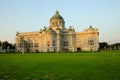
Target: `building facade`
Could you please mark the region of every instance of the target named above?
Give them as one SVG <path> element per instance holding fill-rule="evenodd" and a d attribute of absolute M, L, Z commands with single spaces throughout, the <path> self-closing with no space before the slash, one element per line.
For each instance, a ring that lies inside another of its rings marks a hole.
<path fill-rule="evenodd" d="M 59 13 L 57 10 L 54 15 L 51 17 L 50 22 L 50 26 L 46 27 L 43 27 L 45 28 L 38 30 L 40 31 L 32 32 L 25 32 L 23 33 L 17 32 L 15 39 L 16 43 L 16 51 L 19 52 L 24 52 L 22 51 L 27 52 L 67 52 L 65 51 L 73 52 L 82 50 L 83 51 L 97 51 L 99 47 L 99 34 L 98 29 L 94 28 L 91 26 L 87 29 L 86 29 L 82 32 L 75 32 L 75 29 L 72 27 L 71 26 L 67 29 L 65 26 L 65 22 L 63 18 Z"/>

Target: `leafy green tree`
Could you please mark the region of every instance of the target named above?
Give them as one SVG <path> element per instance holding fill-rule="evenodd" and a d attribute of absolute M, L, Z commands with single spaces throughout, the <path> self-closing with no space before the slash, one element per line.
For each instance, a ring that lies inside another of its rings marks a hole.
<path fill-rule="evenodd" d="M 116 44 L 112 44 L 111 47 L 113 49 L 114 49 L 118 50 L 120 46 L 120 43 L 114 43 Z"/>
<path fill-rule="evenodd" d="M 4 41 L 3 43 L 2 41 L 2 47 L 3 49 L 7 49 L 7 48 L 9 45 L 8 41 Z"/>
<path fill-rule="evenodd" d="M 0 40 L 0 48 L 2 46 L 2 42 Z"/>
<path fill-rule="evenodd" d="M 99 48 L 103 50 L 103 49 L 107 49 L 109 47 L 107 42 L 103 42 L 99 43 Z"/>
<path fill-rule="evenodd" d="M 3 49 L 7 49 L 9 46 L 9 49 L 15 49 L 15 44 L 9 43 L 8 41 L 4 41 L 3 43 L 2 41 L 2 47 Z"/>

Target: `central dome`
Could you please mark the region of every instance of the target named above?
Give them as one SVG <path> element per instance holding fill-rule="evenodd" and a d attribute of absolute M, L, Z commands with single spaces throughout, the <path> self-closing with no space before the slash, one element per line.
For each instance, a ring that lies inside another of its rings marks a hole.
<path fill-rule="evenodd" d="M 54 19 L 60 19 L 64 21 L 63 17 L 61 15 L 60 16 L 58 11 L 57 10 L 54 15 L 51 17 L 50 21 Z"/>
<path fill-rule="evenodd" d="M 58 12 L 57 10 L 54 15 L 51 17 L 50 21 L 50 25 L 55 31 L 57 28 L 58 27 L 61 29 L 65 29 L 65 22 L 62 16 L 58 14 L 60 13 Z"/>

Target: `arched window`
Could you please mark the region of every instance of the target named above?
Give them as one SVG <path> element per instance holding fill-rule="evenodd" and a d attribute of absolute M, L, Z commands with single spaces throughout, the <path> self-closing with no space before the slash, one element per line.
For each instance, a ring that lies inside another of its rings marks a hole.
<path fill-rule="evenodd" d="M 57 26 L 58 24 L 58 22 L 53 22 L 53 26 Z"/>
<path fill-rule="evenodd" d="M 26 44 L 27 48 L 33 47 L 33 45 L 32 40 L 28 39 L 26 43 L 28 44 Z"/>

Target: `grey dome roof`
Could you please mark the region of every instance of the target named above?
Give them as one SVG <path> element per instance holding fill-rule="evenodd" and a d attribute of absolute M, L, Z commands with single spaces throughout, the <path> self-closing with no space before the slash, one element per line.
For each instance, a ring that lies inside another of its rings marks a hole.
<path fill-rule="evenodd" d="M 55 19 L 60 19 L 64 21 L 63 17 L 61 15 L 60 16 L 58 11 L 57 10 L 53 16 L 52 16 L 50 20 Z"/>

